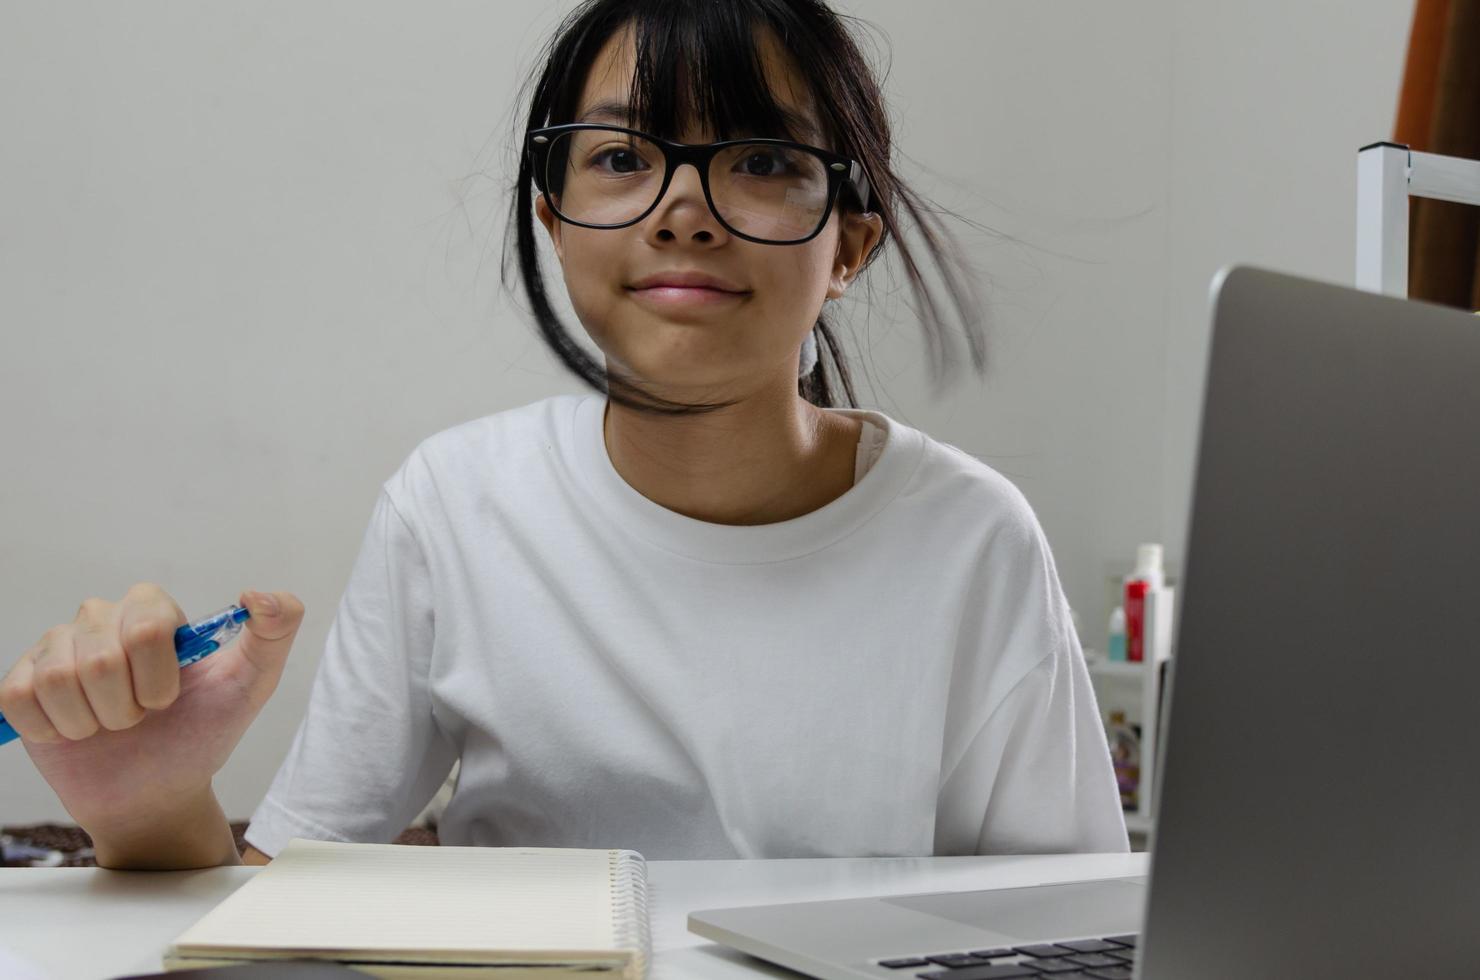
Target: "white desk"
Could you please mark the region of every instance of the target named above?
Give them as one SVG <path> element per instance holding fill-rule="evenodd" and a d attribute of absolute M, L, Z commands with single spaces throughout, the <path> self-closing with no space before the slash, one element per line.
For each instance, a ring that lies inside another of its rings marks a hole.
<path fill-rule="evenodd" d="M 688 933 L 685 916 L 696 909 L 899 893 L 967 890 L 1146 874 L 1147 854 L 1125 854 L 843 859 L 649 861 L 648 869 L 654 954 L 652 980 L 711 980 L 798 976 Z M 0 952 L 18 956 L 47 980 L 96 980 L 159 970 L 162 950 L 199 917 L 261 869 L 239 866 L 180 872 L 124 872 L 93 869 L 0 869 Z"/>

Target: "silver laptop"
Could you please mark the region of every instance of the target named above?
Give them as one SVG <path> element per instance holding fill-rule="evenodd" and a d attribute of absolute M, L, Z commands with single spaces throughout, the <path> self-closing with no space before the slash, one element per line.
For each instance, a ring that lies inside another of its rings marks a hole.
<path fill-rule="evenodd" d="M 1480 319 L 1462 311 L 1236 266 L 1214 278 L 1213 330 L 1179 612 L 1148 876 L 1014 889 L 921 894 L 697 911 L 688 916 L 689 931 L 815 977 L 977 980 L 1025 976 L 1205 980 L 1209 978 L 1480 977 Z"/>

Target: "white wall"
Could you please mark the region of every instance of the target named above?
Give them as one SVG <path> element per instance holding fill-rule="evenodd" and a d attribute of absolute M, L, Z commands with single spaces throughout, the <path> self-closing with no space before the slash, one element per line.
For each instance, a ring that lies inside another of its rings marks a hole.
<path fill-rule="evenodd" d="M 309 610 L 281 688 L 216 782 L 228 814 L 244 819 L 263 793 L 290 740 L 378 486 L 422 437 L 464 420 L 581 387 L 558 368 L 497 284 L 512 94 L 566 3 L 149 3 L 13 7 L 0 38 L 0 668 L 92 594 L 116 599 L 135 580 L 160 581 L 192 616 L 232 602 L 242 588 L 291 589 Z M 1411 5 L 1407 2 L 1128 0 L 1108 4 L 853 1 L 840 6 L 880 26 L 894 48 L 888 88 L 909 175 L 944 205 L 1002 234 L 956 226 L 989 280 L 994 310 L 990 377 L 932 396 L 917 328 L 881 278 L 874 311 L 854 308 L 867 403 L 983 458 L 1022 486 L 1048 532 L 1066 590 L 1095 645 L 1107 611 L 1104 578 L 1144 540 L 1162 540 L 1179 567 L 1206 341 L 1206 285 L 1219 264 L 1245 259 L 1335 280 L 1351 280 L 1355 149 L 1390 132 Z M 0 824 L 65 817 L 18 745 L 0 752 Z"/>

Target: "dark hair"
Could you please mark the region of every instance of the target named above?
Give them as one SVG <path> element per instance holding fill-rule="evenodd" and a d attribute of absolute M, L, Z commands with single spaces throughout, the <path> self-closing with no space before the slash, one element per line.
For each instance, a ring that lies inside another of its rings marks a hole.
<path fill-rule="evenodd" d="M 682 404 L 651 394 L 639 381 L 608 370 L 572 339 L 551 307 L 538 259 L 533 217 L 533 177 L 526 147 L 528 130 L 573 121 L 589 69 L 608 38 L 630 26 L 637 48 L 631 99 L 636 128 L 674 139 L 685 116 L 708 125 L 720 140 L 740 131 L 789 133 L 764 74 L 755 31 L 766 26 L 775 33 L 810 86 L 827 147 L 860 162 L 872 186 L 867 209 L 881 215 L 883 236 L 860 270 L 868 269 L 892 239 L 916 297 L 936 381 L 951 373 L 956 358 L 939 306 L 900 230 L 907 213 L 934 259 L 963 326 L 976 374 L 984 372 L 985 358 L 981 308 L 971 271 L 958 247 L 949 253 L 942 241 L 951 237 L 932 207 L 903 183 L 893 169 L 891 130 L 879 84 L 842 17 L 820 0 L 585 0 L 562 21 L 541 53 L 544 64 L 536 79 L 523 132 L 518 134 L 519 167 L 504 248 L 502 282 L 508 288 L 508 235 L 515 235 L 520 276 L 543 340 L 570 370 L 613 401 L 638 409 L 673 414 L 705 413 L 733 402 Z M 814 330 L 819 346 L 816 365 L 798 381 L 800 395 L 817 406 L 835 407 L 838 391 L 826 365 L 829 360 L 849 407 L 858 407 L 852 376 L 832 324 L 820 312 Z M 837 207 L 857 210 L 857 201 L 844 193 Z"/>

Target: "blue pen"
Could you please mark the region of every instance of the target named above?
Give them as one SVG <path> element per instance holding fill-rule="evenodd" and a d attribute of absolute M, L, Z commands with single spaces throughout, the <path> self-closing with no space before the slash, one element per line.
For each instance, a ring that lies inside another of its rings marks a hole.
<path fill-rule="evenodd" d="M 245 607 L 233 604 L 200 620 L 177 628 L 174 635 L 174 644 L 179 665 L 183 668 L 200 660 L 230 641 L 241 630 L 243 622 L 251 616 Z M 18 739 L 18 733 L 5 720 L 0 713 L 0 745 Z"/>

